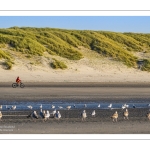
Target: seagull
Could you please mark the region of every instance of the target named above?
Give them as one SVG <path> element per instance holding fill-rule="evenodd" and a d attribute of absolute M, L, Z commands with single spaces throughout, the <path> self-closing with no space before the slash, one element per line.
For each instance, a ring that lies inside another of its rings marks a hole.
<path fill-rule="evenodd" d="M 0 110 L 0 121 L 2 117 L 2 112 Z"/>
<path fill-rule="evenodd" d="M 74 103 L 74 108 L 76 108 L 76 105 Z"/>
<path fill-rule="evenodd" d="M 100 104 L 99 103 L 98 108 L 100 108 Z"/>
<path fill-rule="evenodd" d="M 84 109 L 82 113 L 81 112 L 82 121 L 85 120 L 86 120 L 87 114 L 86 116 L 86 111 Z"/>
<path fill-rule="evenodd" d="M 148 107 L 150 107 L 150 104 L 148 104 Z"/>
<path fill-rule="evenodd" d="M 150 121 L 150 112 L 146 114 L 146 116 Z"/>
<path fill-rule="evenodd" d="M 47 110 L 45 114 L 45 116 L 44 120 L 46 121 L 48 118 L 49 120 L 50 114 L 48 110 Z"/>
<path fill-rule="evenodd" d="M 56 108 L 54 111 L 53 110 L 51 114 L 54 116 L 52 117 L 54 117 L 56 113 Z"/>
<path fill-rule="evenodd" d="M 58 108 L 62 109 L 63 107 L 62 106 L 58 106 Z"/>
<path fill-rule="evenodd" d="M 42 109 L 42 103 L 40 106 L 40 109 Z"/>
<path fill-rule="evenodd" d="M 112 109 L 112 105 L 111 103 L 108 107 L 108 108 Z"/>
<path fill-rule="evenodd" d="M 30 105 L 26 107 L 30 108 L 28 109 L 30 109 L 34 108 Z"/>
<path fill-rule="evenodd" d="M 85 109 L 87 106 L 85 103 L 84 105 Z"/>
<path fill-rule="evenodd" d="M 117 111 L 115 111 L 115 112 L 111 117 L 113 120 L 114 123 L 115 119 L 117 123 L 118 115 Z"/>
<path fill-rule="evenodd" d="M 133 103 L 133 108 L 137 108 L 136 107 Z"/>
<path fill-rule="evenodd" d="M 27 116 L 28 119 L 29 117 L 38 119 L 38 116 L 36 111 L 33 111 L 32 113 Z"/>
<path fill-rule="evenodd" d="M 58 119 L 62 118 L 61 117 L 61 115 L 59 111 L 57 111 L 56 115 L 55 113 L 55 118 Z"/>
<path fill-rule="evenodd" d="M 53 109 L 56 107 L 53 105 L 50 107 Z"/>
<path fill-rule="evenodd" d="M 45 112 L 45 110 L 42 111 L 41 109 L 40 114 L 40 115 L 44 120 L 45 122 L 48 118 L 49 120 L 50 114 L 48 110 Z"/>
<path fill-rule="evenodd" d="M 130 120 L 128 118 L 129 113 L 127 109 L 123 112 L 124 119 Z"/>
<path fill-rule="evenodd" d="M 33 111 L 33 113 L 32 117 L 34 117 L 34 118 L 38 119 L 38 116 L 36 111 Z"/>
<path fill-rule="evenodd" d="M 96 113 L 94 109 L 91 114 L 91 115 L 95 117 Z"/>
<path fill-rule="evenodd" d="M 71 109 L 71 106 L 69 106 L 65 107 L 69 110 Z"/>
<path fill-rule="evenodd" d="M 127 109 L 129 106 L 130 105 L 124 104 L 124 105 Z"/>
<path fill-rule="evenodd" d="M 0 109 L 2 109 L 2 105 L 0 105 Z"/>
<path fill-rule="evenodd" d="M 42 111 L 42 109 L 40 109 L 40 116 L 43 118 L 45 118 L 45 110 Z"/>
<path fill-rule="evenodd" d="M 128 108 L 130 106 L 126 104 L 124 104 L 123 106 L 122 104 L 122 109 Z"/>
<path fill-rule="evenodd" d="M 11 108 L 6 105 L 6 109 L 10 110 Z"/>
<path fill-rule="evenodd" d="M 15 105 L 11 107 L 13 111 L 14 110 L 16 109 L 16 105 Z"/>
<path fill-rule="evenodd" d="M 126 108 L 123 104 L 122 106 L 122 110 Z"/>

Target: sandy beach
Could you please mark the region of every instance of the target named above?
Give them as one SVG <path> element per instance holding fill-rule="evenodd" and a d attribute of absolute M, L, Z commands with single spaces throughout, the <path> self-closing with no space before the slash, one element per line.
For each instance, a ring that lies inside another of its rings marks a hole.
<path fill-rule="evenodd" d="M 130 114 L 129 116 L 129 120 L 124 120 L 123 117 L 123 111 L 121 110 L 117 110 L 119 114 L 118 122 L 113 122 L 111 118 L 110 117 L 114 112 L 116 110 L 96 110 L 96 115 L 97 116 L 93 117 L 89 114 L 93 111 L 91 110 L 87 110 L 87 116 L 86 121 L 82 121 L 80 114 L 82 110 L 77 110 L 61 111 L 62 117 L 60 120 L 58 120 L 54 118 L 49 118 L 49 120 L 45 121 L 41 118 L 37 119 L 28 118 L 26 117 L 30 112 L 31 111 L 23 112 L 3 112 L 4 116 L 1 122 L 0 123 L 0 133 L 3 134 L 150 134 L 149 126 L 150 122 L 146 117 L 145 114 L 146 114 L 148 109 L 129 109 Z"/>
<path fill-rule="evenodd" d="M 115 29 L 121 30 L 122 25 L 117 28 L 116 24 L 119 20 L 132 30 L 136 28 L 137 32 L 128 32 L 124 34 L 112 32 L 111 28 L 107 30 L 109 24 L 108 19 L 100 20 L 96 23 L 96 17 L 92 18 L 87 22 L 87 17 L 77 22 L 77 15 L 72 21 L 68 19 L 61 19 L 61 15 L 75 12 L 76 16 L 78 11 L 70 11 L 72 7 L 76 5 L 80 9 L 79 13 L 81 16 L 81 7 L 82 3 L 76 4 L 72 2 L 69 11 L 60 11 L 59 19 L 54 20 L 46 18 L 46 22 L 51 23 L 45 29 L 31 28 L 25 25 L 25 23 L 37 26 L 40 20 L 37 15 L 50 15 L 52 19 L 55 15 L 55 9 L 52 4 L 48 5 L 43 4 L 47 7 L 46 11 L 36 11 L 43 7 L 37 2 L 33 2 L 36 10 L 31 19 L 26 20 L 28 14 L 26 13 L 29 8 L 32 13 L 31 7 L 32 3 L 21 3 L 19 10 L 27 4 L 28 8 L 18 14 L 15 4 L 14 8 L 10 2 L 1 6 L 11 7 L 10 16 L 1 22 L 3 26 L 9 26 L 14 25 L 7 29 L 5 27 L 1 29 L 1 42 L 0 47 L 2 55 L 0 61 L 0 116 L 3 115 L 0 119 L 0 132 L 1 148 L 7 149 L 8 147 L 12 149 L 38 149 L 42 150 L 46 148 L 55 149 L 84 149 L 88 150 L 99 149 L 142 149 L 148 146 L 148 140 L 150 140 L 150 121 L 145 114 L 150 113 L 150 72 L 140 70 L 143 67 L 137 63 L 144 62 L 144 66 L 149 69 L 150 50 L 149 41 L 149 35 L 139 31 L 137 25 L 141 25 L 148 24 L 148 18 L 146 23 L 138 17 L 138 21 L 131 19 L 133 24 L 128 24 L 127 16 L 122 19 L 120 17 L 111 21 L 110 25 Z M 88 2 L 83 3 L 87 8 L 83 16 L 94 4 L 98 9 L 89 12 L 90 16 L 93 14 L 105 16 L 105 9 L 103 3 L 99 6 L 92 2 L 88 8 Z M 24 84 L 25 88 L 13 88 L 12 85 L 18 76 Z M 65 25 L 65 21 L 70 26 L 68 32 L 66 28 L 57 30 L 55 27 L 50 33 L 47 29 L 57 23 L 54 27 Z M 62 62 L 68 67 L 65 69 L 53 69 L 55 60 Z M 41 115 L 40 106 L 44 111 L 50 111 L 51 115 L 45 122 Z M 79 32 L 74 30 L 75 25 L 83 21 L 83 25 L 86 30 Z M 85 25 L 89 25 L 94 28 L 99 24 L 101 35 L 88 29 Z M 61 113 L 61 118 L 57 119 L 52 116 L 52 113 L 55 109 Z M 118 120 L 114 123 L 111 117 L 117 110 L 118 116 Z M 131 3 L 121 2 L 120 11 L 123 6 L 127 6 L 131 10 Z M 20 17 L 18 24 L 15 19 L 17 14 L 26 16 L 22 21 Z M 28 116 L 35 110 L 38 115 L 38 119 Z M 129 119 L 124 119 L 123 113 L 127 109 L 129 112 Z M 84 109 L 88 117 L 83 121 L 81 115 Z M 133 17 L 139 9 L 144 3 L 137 3 L 140 7 L 136 8 Z M 63 2 L 56 2 L 56 5 L 62 7 Z M 110 11 L 110 16 L 119 12 L 115 11 Z M 119 14 L 127 15 L 127 11 L 123 11 Z M 67 5 L 60 9 L 65 9 L 70 3 L 67 1 Z M 94 109 L 96 113 L 94 117 L 91 114 Z M 105 32 L 102 28 L 106 20 L 108 24 L 104 25 Z M 78 53 L 74 51 L 75 49 L 82 54 L 82 58 Z M 129 106 L 124 109 L 121 107 L 125 104 Z M 145 15 L 148 11 L 138 13 Z M 71 106 L 71 110 L 67 110 L 67 106 Z M 35 14 L 39 21 L 34 20 Z M 111 3 L 106 2 L 108 6 L 112 6 Z M 103 7 L 100 12 L 98 8 Z M 73 22 L 74 27 L 70 29 Z M 51 6 L 53 11 L 49 11 Z M 112 104 L 112 108 L 107 107 Z M 11 18 L 14 13 L 15 17 Z M 11 11 L 12 9 L 16 9 L 15 11 Z M 40 23 L 44 23 L 43 19 Z M 57 21 L 61 21 L 60 25 Z M 130 65 L 134 67 L 125 66 Z M 2 11 L 5 11 L 3 7 Z M 30 30 L 30 32 L 25 31 Z"/>
<path fill-rule="evenodd" d="M 41 64 L 37 65 L 32 65 L 29 60 L 25 59 L 22 55 L 16 53 L 15 57 L 21 59 L 15 59 L 15 64 L 11 70 L 6 70 L 0 65 L 0 103 L 6 107 L 6 105 L 16 105 L 22 102 L 28 103 L 37 102 L 41 103 L 47 102 L 51 104 L 54 102 L 71 103 L 69 102 L 86 103 L 92 102 L 103 103 L 116 103 L 114 104 L 122 103 L 143 103 L 146 105 L 150 103 L 149 96 L 150 98 L 150 72 L 142 71 L 137 68 L 129 68 L 119 62 L 110 60 L 112 59 L 102 57 L 96 53 L 83 49 L 80 50 L 84 53 L 84 58 L 78 61 L 72 61 L 62 58 L 56 58 L 64 61 L 68 67 L 66 70 L 55 70 L 50 68 L 48 60 L 44 57 L 40 58 Z M 82 122 L 80 115 L 84 108 L 83 109 L 71 110 L 61 110 L 62 117 L 59 121 L 53 118 L 51 118 L 45 122 L 40 118 L 38 120 L 26 118 L 30 111 L 18 111 L 14 112 L 1 110 L 4 115 L 0 123 L 1 130 L 0 133 L 5 134 L 78 134 L 150 134 L 149 125 L 150 121 L 147 120 L 146 115 L 150 108 L 129 108 L 130 113 L 129 120 L 123 120 L 122 111 L 123 110 L 119 109 L 119 118 L 117 123 L 113 123 L 110 117 L 115 110 L 107 110 L 95 108 L 97 113 L 95 119 L 90 116 L 92 109 L 87 108 L 88 117 L 86 121 Z M 21 80 L 25 84 L 25 88 L 21 89 L 20 87 L 14 88 L 10 87 L 14 83 L 17 76 L 20 76 Z M 7 128 L 8 124 L 12 128 L 10 132 Z"/>
<path fill-rule="evenodd" d="M 28 86 L 22 89 L 19 87 L 16 88 L 8 87 L 8 82 L 4 87 L 0 87 L 0 101 L 3 106 L 2 112 L 4 116 L 0 122 L 0 126 L 1 128 L 0 133 L 5 134 L 150 134 L 149 125 L 150 121 L 146 117 L 146 113 L 149 112 L 149 107 L 146 105 L 150 103 L 149 98 L 149 84 L 136 86 L 125 86 L 113 86 L 109 87 L 106 83 L 105 86 L 91 86 L 91 87 L 86 84 L 86 87 L 82 82 L 81 87 L 78 82 L 78 87 L 76 84 L 70 83 L 70 86 L 63 84 L 59 87 L 57 82 L 50 86 L 43 87 L 44 85 L 39 86 L 33 83 L 31 83 L 35 86 Z M 51 107 L 52 103 L 57 106 L 61 104 L 63 106 L 72 105 L 72 109 L 68 110 L 55 108 L 61 112 L 62 117 L 59 121 L 55 118 L 51 117 L 45 122 L 40 116 L 40 109 L 39 108 L 40 104 L 43 104 L 45 110 L 54 111 Z M 129 120 L 124 120 L 123 115 L 123 111 L 120 106 L 125 103 L 130 104 L 129 113 Z M 99 103 L 106 106 L 110 103 L 114 105 L 120 105 L 117 109 L 115 108 L 111 110 L 109 109 L 98 108 L 97 105 Z M 26 117 L 34 110 L 38 111 L 37 112 L 40 118 L 36 119 Z M 118 111 L 119 117 L 117 122 L 112 122 L 112 119 L 109 117 L 116 111 Z M 85 109 L 87 112 L 87 117 L 86 121 L 82 121 L 80 113 Z M 132 108 L 132 103 L 137 104 L 141 104 L 146 108 Z M 15 110 L 7 110 L 5 105 L 9 106 L 16 105 L 18 108 Z M 34 109 L 30 111 L 26 106 L 31 104 Z M 91 113 L 95 108 L 96 116 L 92 118 Z M 77 104 L 78 108 L 73 108 L 73 104 Z M 85 103 L 87 104 L 87 108 L 83 108 Z M 17 106 L 22 105 L 23 110 Z"/>
<path fill-rule="evenodd" d="M 114 82 L 112 83 L 119 82 L 125 82 L 130 83 L 128 82 L 139 83 L 150 83 L 150 73 L 145 71 L 138 70 L 138 66 L 134 68 L 130 68 L 121 63 L 122 62 L 115 61 L 109 58 L 105 58 L 101 56 L 97 53 L 88 49 L 82 48 L 81 47 L 80 52 L 82 52 L 84 57 L 80 60 L 76 61 L 70 60 L 57 56 L 56 55 L 55 58 L 61 61 L 65 62 L 68 67 L 68 68 L 63 70 L 59 69 L 52 69 L 49 64 L 50 60 L 53 56 L 50 55 L 46 53 L 42 57 L 35 56 L 33 60 L 31 59 L 27 59 L 25 56 L 18 52 L 13 53 L 14 59 L 14 64 L 11 70 L 5 70 L 1 64 L 0 67 L 0 82 L 14 82 L 18 75 L 24 83 L 25 82 L 64 82 L 62 83 L 71 82 L 100 82 L 109 83 Z M 0 59 L 0 65 L 4 60 Z M 37 60 L 41 64 L 36 64 Z M 33 64 L 30 63 L 33 62 Z"/>

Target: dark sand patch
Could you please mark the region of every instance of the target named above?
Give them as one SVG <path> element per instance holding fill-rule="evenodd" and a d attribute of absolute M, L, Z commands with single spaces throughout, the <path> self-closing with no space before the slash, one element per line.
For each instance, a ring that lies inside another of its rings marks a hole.
<path fill-rule="evenodd" d="M 116 110 L 96 110 L 96 116 L 94 117 L 91 116 L 92 109 L 86 109 L 87 113 L 87 117 L 86 121 L 82 121 L 81 118 L 80 114 L 83 110 L 64 110 L 60 111 L 62 116 L 63 117 L 59 120 L 58 120 L 52 117 L 48 119 L 50 120 L 45 121 L 39 116 L 39 119 L 37 119 L 27 118 L 27 115 L 32 111 L 16 112 L 3 112 L 3 117 L 0 123 L 0 129 L 1 127 L 0 133 L 3 134 L 150 134 L 149 125 L 150 125 L 150 121 L 146 118 L 146 114 L 148 111 L 148 109 L 129 109 L 129 120 L 124 120 L 123 117 L 123 110 L 117 110 L 119 114 L 118 122 L 112 122 L 112 120 L 110 117 L 114 112 Z M 39 114 L 39 110 L 38 113 Z"/>

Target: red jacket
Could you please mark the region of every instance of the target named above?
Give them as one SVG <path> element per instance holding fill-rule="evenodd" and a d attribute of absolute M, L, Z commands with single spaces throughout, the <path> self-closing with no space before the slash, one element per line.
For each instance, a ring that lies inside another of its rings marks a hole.
<path fill-rule="evenodd" d="M 21 81 L 19 77 L 16 79 L 16 83 L 17 82 Z"/>

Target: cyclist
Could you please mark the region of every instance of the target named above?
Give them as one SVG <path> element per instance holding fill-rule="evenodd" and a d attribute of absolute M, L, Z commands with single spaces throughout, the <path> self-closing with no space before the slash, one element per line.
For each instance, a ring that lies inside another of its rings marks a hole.
<path fill-rule="evenodd" d="M 19 75 L 16 80 L 17 84 L 18 84 L 18 86 L 21 81 L 19 77 Z"/>

